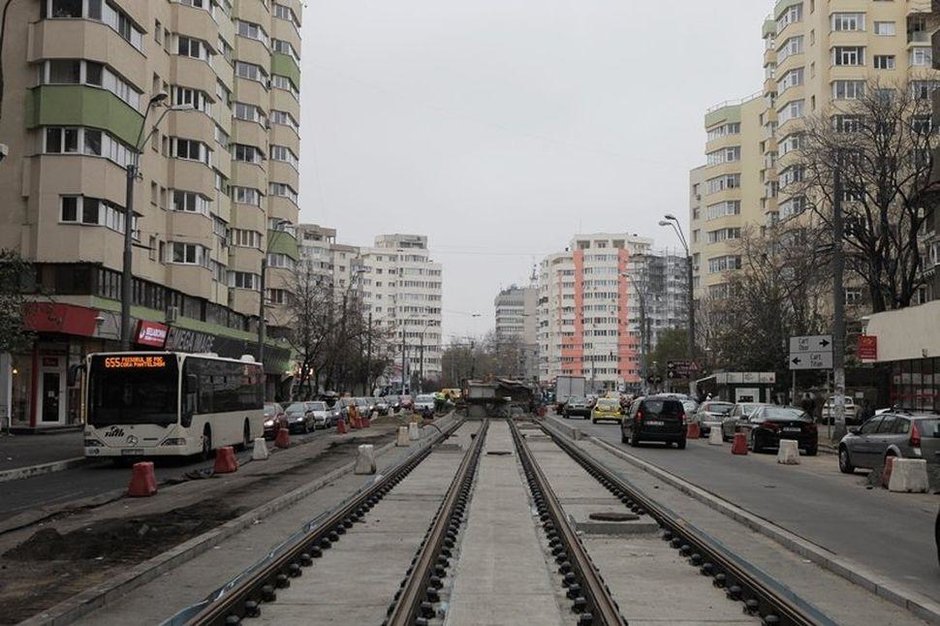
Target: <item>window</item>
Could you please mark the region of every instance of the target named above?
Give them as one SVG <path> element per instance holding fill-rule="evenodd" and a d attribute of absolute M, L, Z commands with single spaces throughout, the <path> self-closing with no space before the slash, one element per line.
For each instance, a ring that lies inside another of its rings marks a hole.
<path fill-rule="evenodd" d="M 104 200 L 83 196 L 60 196 L 60 222 L 96 226 L 102 226 L 118 233 L 124 233 L 125 223 L 125 212 L 123 208 Z M 137 231 L 137 218 L 135 215 L 133 236 L 135 240 L 139 240 L 139 231 Z"/>
<path fill-rule="evenodd" d="M 75 128 L 46 128 L 45 152 L 50 153 L 77 153 L 79 144 L 79 129 Z"/>
<path fill-rule="evenodd" d="M 267 119 L 262 109 L 254 105 L 240 102 L 235 102 L 234 111 L 234 116 L 238 119 L 245 121 L 255 122 L 266 127 Z"/>
<path fill-rule="evenodd" d="M 172 190 L 172 203 L 171 210 L 178 211 L 200 213 L 204 215 L 209 216 L 211 208 L 211 201 L 198 193 L 179 190 Z"/>
<path fill-rule="evenodd" d="M 940 82 L 927 80 L 912 80 L 911 83 L 912 96 L 917 99 L 929 99 L 931 95 L 937 88 Z"/>
<path fill-rule="evenodd" d="M 778 110 L 778 120 L 781 125 L 789 120 L 803 117 L 805 100 L 796 100 L 787 103 L 782 108 Z"/>
<path fill-rule="evenodd" d="M 236 24 L 236 31 L 239 36 L 262 42 L 266 47 L 268 44 L 268 35 L 259 24 L 241 20 L 235 20 Z"/>
<path fill-rule="evenodd" d="M 220 35 L 217 41 L 217 46 L 218 52 L 224 59 L 227 63 L 232 64 L 234 60 L 234 51 L 232 46 Z"/>
<path fill-rule="evenodd" d="M 266 87 L 268 74 L 261 66 L 241 61 L 236 61 L 235 65 L 236 75 L 240 78 L 251 80 L 265 84 Z"/>
<path fill-rule="evenodd" d="M 284 197 L 296 204 L 298 200 L 297 192 L 293 190 L 290 186 L 284 183 L 271 182 L 269 185 L 269 192 L 271 195 Z"/>
<path fill-rule="evenodd" d="M 740 187 L 740 174 L 732 174 L 711 179 L 706 182 L 706 194 L 713 194 L 728 189 Z"/>
<path fill-rule="evenodd" d="M 866 83 L 862 80 L 837 80 L 832 82 L 832 90 L 833 98 L 837 100 L 850 100 L 862 98 L 864 96 Z"/>
<path fill-rule="evenodd" d="M 860 66 L 865 64 L 864 54 L 865 48 L 861 46 L 837 46 L 832 48 L 832 64 L 838 66 Z"/>
<path fill-rule="evenodd" d="M 226 107 L 231 108 L 231 92 L 221 81 L 217 81 L 216 90 L 217 101 L 223 103 Z"/>
<path fill-rule="evenodd" d="M 861 31 L 865 30 L 864 13 L 833 13 L 831 16 L 831 29 L 834 31 Z"/>
<path fill-rule="evenodd" d="M 39 83 L 44 84 L 85 84 L 103 88 L 111 92 L 133 108 L 138 109 L 141 92 L 115 73 L 109 68 L 99 63 L 90 61 L 70 60 L 49 60 L 40 65 Z"/>
<path fill-rule="evenodd" d="M 271 119 L 272 123 L 282 125 L 288 126 L 298 133 L 299 133 L 299 124 L 289 112 L 277 110 L 271 110 Z"/>
<path fill-rule="evenodd" d="M 910 66 L 915 67 L 932 67 L 932 48 L 928 47 L 915 47 L 910 50 Z"/>
<path fill-rule="evenodd" d="M 286 146 L 272 145 L 271 148 L 271 158 L 274 160 L 285 162 L 291 165 L 295 169 L 299 170 L 299 160 L 296 154 Z"/>
<path fill-rule="evenodd" d="M 177 53 L 182 56 L 186 56 L 206 61 L 210 61 L 212 51 L 206 42 L 198 39 L 182 36 L 178 36 L 178 46 Z"/>
<path fill-rule="evenodd" d="M 231 232 L 232 245 L 239 247 L 244 247 L 260 249 L 262 244 L 262 235 L 260 232 L 243 229 L 233 229 Z"/>
<path fill-rule="evenodd" d="M 172 156 L 181 159 L 200 161 L 211 166 L 211 151 L 204 143 L 195 140 L 172 138 Z"/>
<path fill-rule="evenodd" d="M 166 262 L 178 264 L 197 265 L 209 268 L 210 254 L 208 249 L 201 245 L 195 244 L 176 242 L 168 242 L 168 251 L 169 257 Z"/>
<path fill-rule="evenodd" d="M 85 18 L 101 22 L 107 25 L 133 46 L 139 50 L 142 46 L 143 33 L 121 10 L 101 0 L 41 0 L 41 17 L 45 19 Z"/>
<path fill-rule="evenodd" d="M 289 301 L 290 292 L 284 289 L 266 289 L 266 299 L 268 303 L 279 305 L 285 304 Z"/>
<path fill-rule="evenodd" d="M 806 209 L 806 198 L 802 196 L 794 196 L 780 203 L 779 208 L 780 220 L 785 219 L 801 213 Z"/>
<path fill-rule="evenodd" d="M 788 7 L 776 20 L 777 34 L 778 34 L 791 24 L 802 21 L 803 11 L 802 3 Z"/>
<path fill-rule="evenodd" d="M 779 143 L 779 153 L 781 156 L 798 149 L 802 147 L 802 142 L 803 136 L 800 134 L 791 134 L 783 138 Z"/>
<path fill-rule="evenodd" d="M 234 159 L 237 161 L 257 164 L 261 164 L 264 159 L 264 156 L 260 149 L 254 146 L 245 144 L 234 144 Z"/>
<path fill-rule="evenodd" d="M 276 88 L 288 91 L 295 97 L 299 99 L 299 92 L 297 88 L 288 77 L 279 75 L 272 75 L 272 86 Z"/>
<path fill-rule="evenodd" d="M 804 50 L 803 43 L 803 35 L 792 37 L 784 41 L 784 42 L 778 50 L 778 57 L 777 61 L 778 65 L 783 63 L 788 57 L 798 54 L 802 54 Z"/>
<path fill-rule="evenodd" d="M 233 201 L 237 203 L 249 204 L 260 207 L 262 195 L 259 190 L 249 187 L 231 186 L 232 196 Z"/>
<path fill-rule="evenodd" d="M 884 70 L 892 70 L 896 68 L 895 55 L 875 55 L 873 58 L 874 68 Z"/>
<path fill-rule="evenodd" d="M 228 274 L 228 286 L 234 288 L 253 290 L 258 290 L 260 286 L 260 279 L 259 275 L 247 272 L 229 271 Z"/>
<path fill-rule="evenodd" d="M 287 55 L 293 58 L 296 62 L 300 63 L 300 56 L 289 42 L 277 39 L 272 39 L 272 47 L 275 52 L 278 53 Z"/>
<path fill-rule="evenodd" d="M 724 148 L 707 154 L 707 165 L 716 165 L 740 160 L 741 156 L 741 150 L 740 146 L 731 146 L 733 147 Z"/>
<path fill-rule="evenodd" d="M 707 242 L 710 244 L 718 243 L 726 240 L 735 239 L 739 239 L 741 236 L 741 230 L 738 226 L 731 228 L 724 228 L 707 232 Z"/>
<path fill-rule="evenodd" d="M 709 259 L 708 264 L 708 273 L 718 273 L 729 270 L 742 269 L 741 256 L 729 255 Z"/>
<path fill-rule="evenodd" d="M 190 105 L 194 109 L 205 113 L 211 116 L 211 102 L 208 96 L 205 92 L 195 89 L 176 86 L 171 87 L 171 104 L 175 106 L 184 105 Z"/>
<path fill-rule="evenodd" d="M 791 87 L 798 86 L 804 84 L 804 68 L 796 68 L 789 71 L 781 77 L 777 84 L 778 93 L 782 92 Z"/>
<path fill-rule="evenodd" d="M 294 270 L 295 262 L 292 258 L 285 254 L 279 253 L 269 253 L 267 256 L 267 266 L 273 268 L 281 268 Z"/>
<path fill-rule="evenodd" d="M 717 127 L 708 131 L 707 141 L 712 141 L 728 135 L 735 135 L 740 134 L 740 123 L 728 123 Z"/>
<path fill-rule="evenodd" d="M 283 4 L 275 3 L 274 6 L 274 17 L 289 21 L 293 24 L 295 28 L 300 28 L 300 23 L 298 19 L 291 8 Z"/>
<path fill-rule="evenodd" d="M 803 181 L 804 170 L 803 167 L 797 166 L 792 166 L 782 169 L 779 176 L 779 189 L 783 189 L 791 184 Z"/>
<path fill-rule="evenodd" d="M 708 221 L 721 218 L 727 216 L 740 214 L 741 210 L 741 201 L 733 200 L 711 205 L 706 208 L 706 220 Z"/>
<path fill-rule="evenodd" d="M 874 21 L 874 34 L 881 36 L 896 36 L 896 26 L 894 21 Z"/>

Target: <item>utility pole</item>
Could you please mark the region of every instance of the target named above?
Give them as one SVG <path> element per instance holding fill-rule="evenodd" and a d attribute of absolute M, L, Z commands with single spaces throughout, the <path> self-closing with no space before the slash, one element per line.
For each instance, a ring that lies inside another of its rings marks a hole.
<path fill-rule="evenodd" d="M 845 263 L 843 246 L 844 224 L 842 206 L 842 154 L 840 150 L 836 156 L 833 183 L 834 192 L 833 207 L 833 302 L 833 370 L 834 388 L 833 405 L 835 417 L 835 438 L 840 439 L 846 433 L 845 414 L 845 374 L 844 365 L 845 313 L 844 268 Z"/>
<path fill-rule="evenodd" d="M 267 253 L 263 249 L 261 264 L 259 302 L 258 342 L 258 362 L 263 364 L 265 356 L 265 341 L 266 337 L 265 306 L 266 277 L 267 265 Z"/>
<path fill-rule="evenodd" d="M 372 324 L 373 318 L 371 310 L 368 316 L 367 352 L 366 367 L 366 394 L 370 396 L 372 392 L 371 371 L 372 339 Z"/>
<path fill-rule="evenodd" d="M 405 336 L 405 319 L 402 322 L 402 332 L 401 355 L 401 395 L 405 395 L 405 366 L 406 362 L 405 355 L 406 351 Z"/>

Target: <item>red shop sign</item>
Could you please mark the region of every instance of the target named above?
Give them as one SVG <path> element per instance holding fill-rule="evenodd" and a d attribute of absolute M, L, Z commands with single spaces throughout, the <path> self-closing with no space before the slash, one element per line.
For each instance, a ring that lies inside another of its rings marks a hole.
<path fill-rule="evenodd" d="M 136 339 L 136 343 L 145 346 L 159 348 L 163 348 L 167 337 L 168 328 L 165 324 L 141 320 L 138 324 Z"/>
<path fill-rule="evenodd" d="M 863 361 L 876 361 L 878 357 L 877 352 L 877 336 L 863 335 L 859 335 L 857 355 L 859 359 Z"/>

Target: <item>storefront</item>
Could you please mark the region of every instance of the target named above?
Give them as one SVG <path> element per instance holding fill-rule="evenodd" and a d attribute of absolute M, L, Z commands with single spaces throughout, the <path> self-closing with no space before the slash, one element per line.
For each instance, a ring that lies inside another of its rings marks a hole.
<path fill-rule="evenodd" d="M 899 310 L 875 314 L 868 318 L 865 330 L 866 355 L 872 361 L 891 365 L 889 396 L 891 404 L 905 409 L 940 413 L 940 301 L 934 301 L 926 304 Z"/>

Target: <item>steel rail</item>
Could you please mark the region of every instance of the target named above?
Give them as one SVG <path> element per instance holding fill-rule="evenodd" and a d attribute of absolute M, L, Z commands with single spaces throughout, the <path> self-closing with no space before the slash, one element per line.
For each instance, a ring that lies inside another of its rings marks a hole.
<path fill-rule="evenodd" d="M 181 612 L 163 624 L 165 625 L 192 624 L 200 626 L 219 626 L 238 622 L 243 618 L 260 616 L 264 602 L 275 602 L 277 590 L 290 586 L 290 580 L 302 575 L 304 567 L 308 566 L 344 534 L 354 523 L 358 522 L 391 490 L 431 453 L 435 445 L 446 439 L 464 424 L 465 420 L 457 420 L 444 432 L 439 435 L 425 448 L 401 462 L 380 479 L 309 527 L 303 534 L 281 550 L 276 548 L 267 559 L 247 570 L 202 602 Z"/>
<path fill-rule="evenodd" d="M 564 575 L 564 583 L 568 588 L 567 596 L 574 601 L 573 611 L 580 613 L 579 625 L 601 624 L 606 626 L 625 625 L 620 609 L 569 521 L 547 478 L 531 452 L 514 421 L 510 419 L 511 432 L 536 503 L 540 510 L 543 527 L 551 537 L 557 535 L 557 541 L 553 539 L 555 556 L 560 565 L 559 571 Z M 558 540 L 563 547 L 558 547 Z"/>
<path fill-rule="evenodd" d="M 561 448 L 634 512 L 650 515 L 664 530 L 662 537 L 705 576 L 712 577 L 714 586 L 724 589 L 729 599 L 743 602 L 745 613 L 762 617 L 762 622 L 769 626 L 835 626 L 835 622 L 815 607 L 797 596 L 794 592 L 735 554 L 731 550 L 703 531 L 691 525 L 669 509 L 659 504 L 567 439 L 541 424 L 541 429 Z"/>
<path fill-rule="evenodd" d="M 442 585 L 440 579 L 449 563 L 450 549 L 453 545 L 469 499 L 469 493 L 483 447 L 490 420 L 485 419 L 475 437 L 472 445 L 464 457 L 429 529 L 388 612 L 388 618 L 382 623 L 391 626 L 410 626 L 423 623 L 433 616 L 433 603 L 439 599 L 437 591 Z"/>

